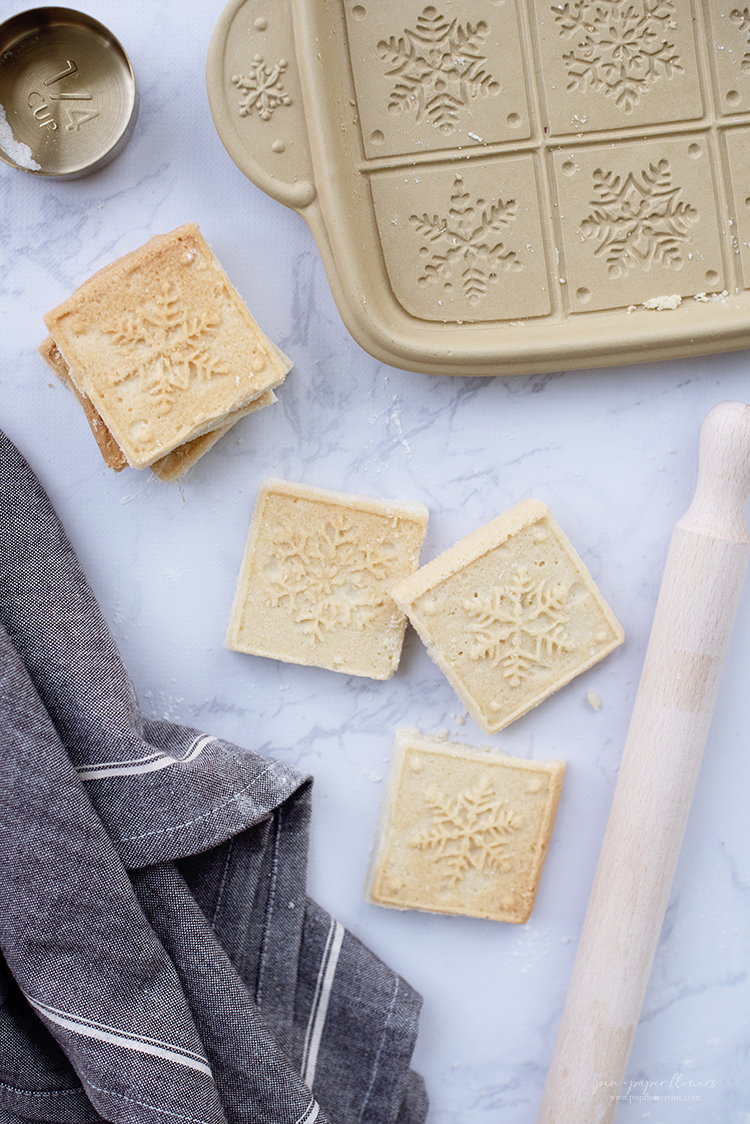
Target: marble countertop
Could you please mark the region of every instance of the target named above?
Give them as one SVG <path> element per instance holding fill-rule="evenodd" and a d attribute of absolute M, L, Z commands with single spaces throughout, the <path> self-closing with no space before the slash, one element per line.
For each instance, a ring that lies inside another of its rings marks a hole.
<path fill-rule="evenodd" d="M 424 1009 L 414 1065 L 427 1080 L 431 1124 L 532 1124 L 536 1115 L 615 783 L 673 525 L 689 505 L 695 485 L 699 428 L 707 411 L 720 400 L 748 400 L 748 355 L 742 352 L 670 362 L 513 378 L 452 378 L 391 370 L 368 356 L 350 337 L 333 302 L 318 250 L 304 222 L 245 180 L 218 140 L 209 111 L 204 77 L 207 48 L 223 3 L 88 0 L 85 10 L 115 31 L 131 57 L 142 97 L 139 119 L 129 146 L 110 166 L 80 181 L 53 182 L 0 166 L 0 425 L 30 461 L 56 506 L 109 621 L 144 708 L 286 761 L 315 775 L 309 893 L 424 994 Z M 430 510 L 424 562 L 527 496 L 547 502 L 626 630 L 624 646 L 499 734 L 482 734 L 410 629 L 397 675 L 380 682 L 228 652 L 223 639 L 257 488 L 269 475 L 377 497 L 422 501 Z M 188 221 L 196 221 L 259 323 L 295 362 L 274 406 L 244 420 L 178 485 L 163 484 L 146 472 L 105 468 L 74 398 L 50 374 L 35 351 L 45 333 L 42 316 L 96 269 L 150 238 Z M 750 1123 L 750 955 L 750 850 L 747 833 L 750 630 L 750 590 L 744 591 L 682 851 L 617 1119 L 618 1124 Z M 385 909 L 364 903 L 363 886 L 394 734 L 405 725 L 531 759 L 565 758 L 568 764 L 561 804 L 534 914 L 524 926 Z M 23 8 L 2 0 L 3 18 Z M 598 711 L 586 699 L 591 690 L 602 700 Z"/>

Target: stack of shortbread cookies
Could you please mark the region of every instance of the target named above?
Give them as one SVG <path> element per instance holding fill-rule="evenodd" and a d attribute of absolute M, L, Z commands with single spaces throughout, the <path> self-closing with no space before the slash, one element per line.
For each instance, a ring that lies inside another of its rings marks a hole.
<path fill-rule="evenodd" d="M 281 384 L 292 365 L 288 358 L 259 328 L 195 224 L 187 224 L 152 240 L 97 272 L 43 319 L 50 334 L 38 349 L 46 362 L 79 399 L 106 463 L 116 471 L 128 466 L 139 469 L 149 467 L 163 480 L 177 480 L 241 417 L 275 401 L 274 389 Z"/>

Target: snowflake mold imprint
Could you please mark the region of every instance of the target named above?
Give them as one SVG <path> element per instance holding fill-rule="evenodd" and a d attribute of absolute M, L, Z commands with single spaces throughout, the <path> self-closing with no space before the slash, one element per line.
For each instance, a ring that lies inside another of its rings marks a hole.
<path fill-rule="evenodd" d="M 525 565 L 517 565 L 510 583 L 464 601 L 464 608 L 468 617 L 467 630 L 470 642 L 469 657 L 473 660 L 489 660 L 492 666 L 501 668 L 503 676 L 511 687 L 520 687 L 532 667 L 549 668 L 556 654 L 574 652 L 576 647 L 565 628 L 571 616 L 567 603 L 571 587 L 562 583 L 552 585 L 533 575 Z"/>
<path fill-rule="evenodd" d="M 238 104 L 239 115 L 243 117 L 249 116 L 255 111 L 264 122 L 270 120 L 277 107 L 292 105 L 292 100 L 289 94 L 284 91 L 281 79 L 288 65 L 287 60 L 282 59 L 269 68 L 261 55 L 255 54 L 247 75 L 233 75 L 231 81 L 242 95 Z"/>
<path fill-rule="evenodd" d="M 460 116 L 477 98 L 500 95 L 500 84 L 487 69 L 488 60 L 481 50 L 490 27 L 483 21 L 463 24 L 445 17 L 433 6 L 426 6 L 417 19 L 415 29 L 405 29 L 400 36 L 380 41 L 377 46 L 378 54 L 389 65 L 385 75 L 393 81 L 387 110 L 392 114 L 414 113 L 417 123 L 426 121 L 442 134 L 451 135 L 457 127 Z"/>
<path fill-rule="evenodd" d="M 583 92 L 590 89 L 608 96 L 626 113 L 631 113 L 651 87 L 661 79 L 669 79 L 684 70 L 673 43 L 669 41 L 669 32 L 677 27 L 674 0 L 572 0 L 551 8 L 561 38 L 575 42 L 573 48 L 562 56 L 568 77 L 568 90 Z"/>
<path fill-rule="evenodd" d="M 315 645 L 327 634 L 341 628 L 361 628 L 372 622 L 377 611 L 382 609 L 386 598 L 384 582 L 388 579 L 394 551 L 381 544 L 365 545 L 353 530 L 351 520 L 342 512 L 331 516 L 320 530 L 313 534 L 296 533 L 285 541 L 273 541 L 271 556 L 265 567 L 268 602 L 273 608 L 283 607 Z"/>
<path fill-rule="evenodd" d="M 689 240 L 689 228 L 699 221 L 697 208 L 681 200 L 682 188 L 674 185 L 669 161 L 663 159 L 637 174 L 631 172 L 624 176 L 597 168 L 593 175 L 596 198 L 589 203 L 593 209 L 580 225 L 583 235 L 599 243 L 594 256 L 605 256 L 609 277 L 616 280 L 638 267 L 649 272 L 654 265 L 679 272 L 683 265 L 682 248 Z"/>
<path fill-rule="evenodd" d="M 110 385 L 115 386 L 131 378 L 139 379 L 141 392 L 152 401 L 154 416 L 162 417 L 170 412 L 177 398 L 189 389 L 194 378 L 206 382 L 227 372 L 210 351 L 215 330 L 222 323 L 217 301 L 222 289 L 217 290 L 216 308 L 197 311 L 188 308 L 177 285 L 164 280 L 160 290 L 151 301 L 138 304 L 130 311 L 115 319 L 102 323 L 102 330 L 120 354 L 122 360 L 109 376 Z"/>
<path fill-rule="evenodd" d="M 507 872 L 511 866 L 508 851 L 512 835 L 524 826 L 523 817 L 506 806 L 507 802 L 497 797 L 490 781 L 485 779 L 476 788 L 463 790 L 454 796 L 447 793 L 433 792 L 425 794 L 425 803 L 429 811 L 429 825 L 414 833 L 410 841 L 411 846 L 431 853 L 442 877 L 453 886 L 472 869 L 480 873 L 493 870 Z"/>
<path fill-rule="evenodd" d="M 424 270 L 418 279 L 419 286 L 442 283 L 446 288 L 452 288 L 453 270 L 459 274 L 462 292 L 473 307 L 487 294 L 488 284 L 496 283 L 501 271 L 519 272 L 524 267 L 515 251 L 509 250 L 496 236 L 509 228 L 516 217 L 517 205 L 515 200 L 502 201 L 501 197 L 488 204 L 484 199 L 473 200 L 465 188 L 462 177 L 456 175 L 447 216 L 412 214 L 408 221 L 428 244 L 419 250 L 424 262 Z"/>

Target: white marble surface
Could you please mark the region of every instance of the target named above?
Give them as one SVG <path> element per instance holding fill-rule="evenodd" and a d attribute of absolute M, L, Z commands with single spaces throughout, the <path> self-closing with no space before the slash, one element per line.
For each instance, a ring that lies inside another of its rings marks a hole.
<path fill-rule="evenodd" d="M 279 757 L 315 775 L 309 892 L 423 993 L 425 1009 L 414 1064 L 427 1078 L 433 1124 L 530 1124 L 534 1122 L 616 777 L 672 527 L 693 496 L 700 422 L 715 402 L 748 399 L 748 354 L 532 377 L 464 380 L 394 371 L 375 362 L 351 340 L 335 308 L 315 244 L 301 218 L 266 197 L 242 176 L 221 146 L 211 121 L 204 84 L 205 52 L 222 3 L 89 0 L 85 10 L 115 30 L 131 56 L 142 96 L 139 122 L 127 150 L 105 170 L 76 182 L 50 182 L 0 166 L 0 425 L 24 452 L 54 500 L 114 632 L 145 709 Z M 424 561 L 526 496 L 549 503 L 625 628 L 626 642 L 618 651 L 498 736 L 482 736 L 411 631 L 398 674 L 385 684 L 227 652 L 223 637 L 256 489 L 270 474 L 353 492 L 423 501 L 431 511 Z M 295 360 L 276 406 L 246 419 L 177 487 L 127 469 L 117 476 L 104 467 L 75 401 L 49 374 L 35 351 L 44 333 L 42 317 L 95 268 L 184 221 L 197 221 L 261 325 Z M 750 1123 L 750 844 L 748 840 L 750 587 L 743 596 L 666 921 L 628 1072 L 629 1098 L 618 1108 L 617 1124 Z M 566 785 L 535 911 L 526 926 L 385 910 L 363 903 L 362 890 L 394 730 L 403 724 L 444 731 L 469 744 L 490 744 L 520 757 L 568 759 Z M 589 689 L 601 696 L 601 711 L 586 703 Z M 1 0 L 0 16 L 22 8 Z"/>

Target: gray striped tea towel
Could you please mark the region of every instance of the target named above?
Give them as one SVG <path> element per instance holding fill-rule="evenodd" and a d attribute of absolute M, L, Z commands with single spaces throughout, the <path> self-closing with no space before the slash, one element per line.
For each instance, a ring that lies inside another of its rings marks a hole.
<path fill-rule="evenodd" d="M 310 780 L 284 765 L 183 726 L 144 718 L 103 617 L 47 496 L 15 447 L 0 434 L 0 964 L 0 1124 L 29 1120 L 75 1124 L 103 1120 L 125 1124 L 327 1124 L 421 1124 L 428 1110 L 423 1083 L 409 1068 L 421 1002 L 413 990 L 305 895 Z"/>

